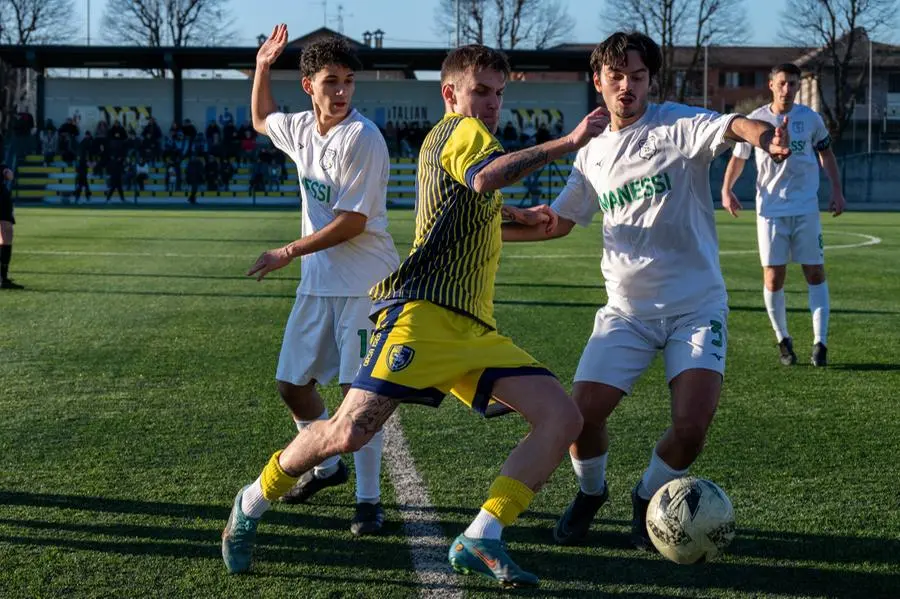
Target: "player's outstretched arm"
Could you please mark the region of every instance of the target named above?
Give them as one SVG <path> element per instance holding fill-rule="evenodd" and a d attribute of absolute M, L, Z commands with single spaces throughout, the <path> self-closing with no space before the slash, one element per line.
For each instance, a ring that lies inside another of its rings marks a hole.
<path fill-rule="evenodd" d="M 781 162 L 791 154 L 789 136 L 787 131 L 788 117 L 777 127 L 773 127 L 770 123 L 754 119 L 738 116 L 731 121 L 726 132 L 726 137 L 731 140 L 741 142 L 746 142 L 768 153 L 774 161 Z"/>
<path fill-rule="evenodd" d="M 829 205 L 829 209 L 835 217 L 843 213 L 846 207 L 846 202 L 841 184 L 839 171 L 835 155 L 829 146 L 828 148 L 818 151 L 820 164 L 827 174 L 831 184 L 831 199 Z"/>
<path fill-rule="evenodd" d="M 365 230 L 367 219 L 365 215 L 355 212 L 341 212 L 334 220 L 321 229 L 309 235 L 294 241 L 282 247 L 264 252 L 246 274 L 248 276 L 255 276 L 258 281 L 263 279 L 268 273 L 286 266 L 295 258 L 333 247 L 357 236 Z"/>
<path fill-rule="evenodd" d="M 472 186 L 474 190 L 480 193 L 495 191 L 519 181 L 536 170 L 555 160 L 578 150 L 606 129 L 610 121 L 609 112 L 602 106 L 589 113 L 569 135 L 540 145 L 504 155 L 492 161 L 478 172 L 474 178 Z"/>
<path fill-rule="evenodd" d="M 733 186 L 740 176 L 747 161 L 733 154 L 727 166 L 721 190 L 721 199 L 723 208 L 733 216 L 737 217 L 742 205 L 733 191 Z"/>
<path fill-rule="evenodd" d="M 561 217 L 548 205 L 539 205 L 528 209 L 523 209 L 504 206 L 503 211 L 504 222 L 501 229 L 503 242 L 541 241 L 558 238 L 568 235 L 574 226 L 574 221 Z"/>
<path fill-rule="evenodd" d="M 251 107 L 252 125 L 258 133 L 266 135 L 266 117 L 278 109 L 271 92 L 271 84 L 270 69 L 286 46 L 288 38 L 287 25 L 279 24 L 274 28 L 272 33 L 259 49 L 257 54 L 256 67 L 251 96 Z"/>

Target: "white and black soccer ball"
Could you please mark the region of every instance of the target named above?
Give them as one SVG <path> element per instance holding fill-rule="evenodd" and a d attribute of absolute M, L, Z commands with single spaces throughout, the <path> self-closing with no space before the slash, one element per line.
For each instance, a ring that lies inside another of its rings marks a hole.
<path fill-rule="evenodd" d="M 671 481 L 658 490 L 651 499 L 648 509 L 646 522 L 650 539 L 662 555 L 678 564 L 695 564 L 713 560 L 718 555 L 731 543 L 735 534 L 735 523 L 733 506 L 729 498 L 721 488 L 711 481 L 693 477 L 683 477 Z"/>

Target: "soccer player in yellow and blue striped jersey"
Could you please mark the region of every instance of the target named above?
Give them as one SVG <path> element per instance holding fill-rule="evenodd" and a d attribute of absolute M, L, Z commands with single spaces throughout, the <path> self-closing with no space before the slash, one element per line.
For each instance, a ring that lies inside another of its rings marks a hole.
<path fill-rule="evenodd" d="M 511 70 L 504 54 L 478 44 L 455 49 L 444 61 L 441 75 L 441 91 L 447 113 L 424 140 L 418 163 L 416 239 L 409 255 L 396 271 L 371 290 L 377 322 L 366 357 L 344 401 L 330 420 L 314 422 L 269 461 L 260 478 L 265 499 L 272 501 L 292 487 L 297 476 L 333 454 L 355 451 L 378 431 L 400 402 L 409 401 L 437 405 L 448 392 L 485 416 L 517 411 L 531 424 L 530 434 L 513 450 L 489 490 L 488 498 L 473 523 L 452 543 L 448 557 L 455 570 L 484 574 L 507 586 L 537 585 L 538 577 L 519 568 L 508 555 L 500 538 L 503 528 L 514 522 L 558 465 L 583 426 L 580 413 L 557 379 L 533 358 L 497 332 L 493 311 L 494 278 L 498 269 L 504 219 L 526 224 L 554 225 L 554 213 L 545 205 L 526 210 L 504 207 L 499 191 L 556 159 L 581 148 L 608 126 L 609 114 L 603 108 L 590 113 L 568 136 L 514 153 L 505 153 L 494 135 L 499 122 L 503 92 Z"/>

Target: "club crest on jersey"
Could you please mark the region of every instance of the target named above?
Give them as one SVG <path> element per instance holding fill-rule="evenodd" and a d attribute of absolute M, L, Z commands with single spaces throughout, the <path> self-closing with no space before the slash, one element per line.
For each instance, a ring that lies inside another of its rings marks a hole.
<path fill-rule="evenodd" d="M 397 372 L 407 368 L 414 358 L 415 352 L 412 348 L 401 344 L 394 344 L 389 349 L 387 359 L 388 367 L 392 372 Z"/>
<path fill-rule="evenodd" d="M 658 150 L 657 140 L 655 136 L 651 134 L 646 139 L 638 141 L 639 149 L 639 156 L 643 159 L 648 160 L 656 154 Z"/>
<path fill-rule="evenodd" d="M 320 166 L 325 170 L 329 170 L 334 166 L 337 154 L 336 150 L 332 149 L 326 149 L 320 159 Z"/>
<path fill-rule="evenodd" d="M 798 134 L 802 134 L 804 131 L 804 122 L 795 120 L 791 124 L 791 128 L 793 133 Z"/>

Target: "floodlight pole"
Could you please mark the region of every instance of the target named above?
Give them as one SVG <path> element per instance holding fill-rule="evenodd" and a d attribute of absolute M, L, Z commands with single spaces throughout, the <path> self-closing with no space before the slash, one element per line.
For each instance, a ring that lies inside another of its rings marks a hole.
<path fill-rule="evenodd" d="M 703 85 L 703 105 L 706 110 L 708 107 L 708 51 L 709 47 L 708 43 L 704 45 L 704 62 Z"/>
<path fill-rule="evenodd" d="M 869 50 L 868 97 L 868 153 L 872 154 L 872 124 L 873 100 L 874 102 L 873 93 L 873 43 L 870 37 L 869 42 Z"/>

